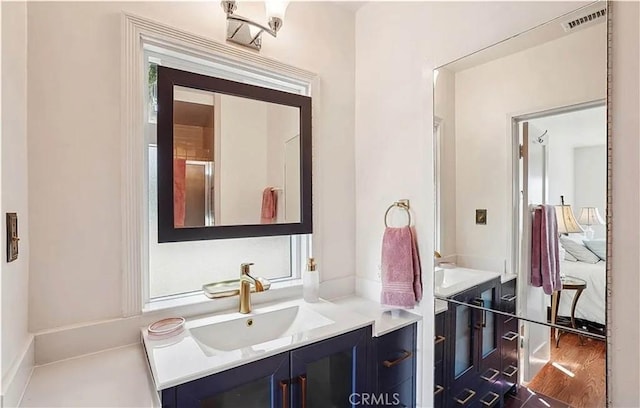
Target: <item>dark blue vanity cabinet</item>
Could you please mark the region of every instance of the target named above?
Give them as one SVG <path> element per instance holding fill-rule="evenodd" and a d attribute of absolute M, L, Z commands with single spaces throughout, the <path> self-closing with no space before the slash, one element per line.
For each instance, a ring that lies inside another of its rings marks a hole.
<path fill-rule="evenodd" d="M 500 385 L 501 363 L 502 357 L 501 352 L 500 321 L 495 313 L 477 309 L 464 305 L 449 303 L 449 308 L 446 314 L 449 335 L 444 337 L 451 340 L 446 341 L 444 364 L 446 373 L 445 380 L 447 389 L 445 406 L 456 407 L 489 407 L 500 406 L 502 399 Z M 452 299 L 461 302 L 493 309 L 499 307 L 500 292 L 501 288 L 499 279 L 495 279 L 455 295 Z"/>
<path fill-rule="evenodd" d="M 503 395 L 510 391 L 517 392 L 518 365 L 519 329 L 519 321 L 516 317 L 500 316 L 501 356 L 501 373 L 500 378 L 501 392 Z M 501 287 L 500 310 L 510 314 L 515 315 L 516 311 L 516 279 L 503 283 Z"/>
<path fill-rule="evenodd" d="M 416 376 L 417 362 L 416 355 L 417 333 L 417 323 L 410 325 L 373 339 L 372 361 L 375 367 L 371 371 L 375 376 L 375 403 L 371 399 L 369 405 L 361 404 L 365 406 L 382 406 L 415 407 L 416 401 Z"/>
<path fill-rule="evenodd" d="M 441 312 L 435 316 L 434 349 L 434 392 L 433 396 L 435 408 L 440 408 L 445 406 L 448 394 L 445 371 L 445 364 L 448 360 L 445 360 L 447 353 L 444 351 L 448 349 L 448 338 L 446 312 Z"/>
<path fill-rule="evenodd" d="M 367 356 L 371 338 L 371 327 L 366 327 L 342 335 L 218 373 L 162 391 L 162 408 L 236 408 L 299 407 L 314 408 L 347 407 L 356 406 L 357 400 L 349 397 L 353 394 L 361 394 L 367 391 Z"/>

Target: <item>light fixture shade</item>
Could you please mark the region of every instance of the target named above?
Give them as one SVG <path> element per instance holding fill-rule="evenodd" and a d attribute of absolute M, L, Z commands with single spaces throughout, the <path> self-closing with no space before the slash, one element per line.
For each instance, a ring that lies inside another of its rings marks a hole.
<path fill-rule="evenodd" d="M 271 20 L 273 18 L 279 18 L 280 20 L 284 20 L 285 13 L 289 3 L 289 1 L 285 0 L 266 0 L 265 3 L 266 15 L 268 20 Z"/>
<path fill-rule="evenodd" d="M 575 233 L 580 233 L 585 232 L 576 220 L 570 205 L 559 205 L 555 207 L 558 227 L 558 233 L 562 234 Z"/>
<path fill-rule="evenodd" d="M 580 224 L 589 226 L 594 225 L 604 225 L 604 222 L 602 218 L 599 213 L 598 208 L 594 207 L 582 207 L 580 215 L 578 221 Z"/>

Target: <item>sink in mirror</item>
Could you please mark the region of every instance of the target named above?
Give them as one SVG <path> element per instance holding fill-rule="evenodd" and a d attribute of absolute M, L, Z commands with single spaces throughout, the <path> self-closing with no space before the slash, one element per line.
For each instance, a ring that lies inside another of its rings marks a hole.
<path fill-rule="evenodd" d="M 199 326 L 189 328 L 192 336 L 207 355 L 213 355 L 220 352 L 227 352 L 257 345 L 262 343 L 285 338 L 334 323 L 335 322 L 303 305 L 297 305 L 273 310 L 262 311 L 258 309 L 249 315 L 236 315 L 228 320 L 209 323 L 205 323 Z"/>
<path fill-rule="evenodd" d="M 436 268 L 434 272 L 435 280 L 434 290 L 437 297 L 448 297 L 462 291 L 471 286 L 474 286 L 496 278 L 500 277 L 499 273 L 487 271 L 473 270 L 466 268 L 457 267 L 453 268 Z"/>

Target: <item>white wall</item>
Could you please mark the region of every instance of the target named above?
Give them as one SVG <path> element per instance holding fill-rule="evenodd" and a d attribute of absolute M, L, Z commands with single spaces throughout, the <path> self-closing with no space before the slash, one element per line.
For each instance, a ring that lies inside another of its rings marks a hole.
<path fill-rule="evenodd" d="M 28 6 L 29 64 L 29 213 L 33 226 L 31 267 L 30 298 L 30 328 L 34 331 L 121 316 L 120 216 L 120 18 L 123 10 L 223 42 L 226 34 L 224 14 L 218 2 L 134 3 L 99 2 L 61 3 L 34 3 Z M 294 2 L 288 8 L 285 23 L 276 39 L 264 36 L 261 54 L 318 73 L 321 85 L 314 92 L 314 253 L 321 267 L 323 285 L 332 285 L 339 290 L 328 295 L 346 294 L 353 290 L 354 250 L 354 206 L 344 204 L 354 202 L 354 15 L 349 11 L 331 4 Z M 242 3 L 237 11 L 246 16 L 264 19 L 263 3 Z"/>
<path fill-rule="evenodd" d="M 2 40 L 2 66 L 1 157 L 1 216 L 2 220 L 1 247 L 1 319 L 2 325 L 0 366 L 2 379 L 0 393 L 5 395 L 7 407 L 16 402 L 16 395 L 7 395 L 8 388 L 17 368 L 17 364 L 24 354 L 30 340 L 28 329 L 28 299 L 30 226 L 28 214 L 27 167 L 27 89 L 26 76 L 27 58 L 26 47 L 27 43 L 26 10 L 26 3 L 10 3 L 2 2 L 1 36 Z M 6 263 L 6 227 L 5 212 L 17 212 L 19 232 L 19 259 L 10 263 Z"/>
<path fill-rule="evenodd" d="M 364 6 L 356 16 L 356 252 L 358 287 L 361 291 L 376 286 L 382 230 L 382 215 L 389 204 L 399 198 L 410 198 L 415 215 L 420 250 L 423 255 L 425 296 L 420 308 L 426 316 L 423 327 L 421 349 L 424 367 L 432 367 L 433 330 L 428 316 L 433 315 L 432 276 L 428 264 L 432 251 L 433 213 L 432 150 L 432 69 L 574 9 L 586 3 L 562 2 L 508 2 L 444 3 L 371 3 Z M 638 299 L 635 294 L 639 288 L 637 271 L 640 267 L 637 209 L 640 205 L 638 194 L 639 178 L 638 107 L 638 3 L 615 3 L 614 10 L 613 104 L 614 163 L 613 239 L 614 251 L 612 259 L 615 277 L 612 284 L 614 317 L 612 323 L 612 399 L 614 406 L 627 407 L 636 406 L 639 400 Z M 424 369 L 421 385 L 426 396 L 433 392 L 431 369 Z M 422 401 L 427 407 L 429 398 Z"/>
<path fill-rule="evenodd" d="M 267 185 L 268 156 L 267 152 L 268 140 L 267 104 L 263 102 L 234 96 L 220 95 L 220 145 L 215 147 L 220 149 L 220 192 L 220 219 L 216 221 L 216 225 L 259 224 L 261 211 L 262 191 Z"/>
<path fill-rule="evenodd" d="M 511 202 L 511 126 L 508 115 L 535 113 L 543 110 L 602 99 L 606 97 L 606 24 L 600 24 L 526 50 L 456 73 L 456 157 L 457 253 L 463 255 L 496 259 L 500 265 L 506 259 L 510 259 L 511 246 L 508 241 L 511 228 L 510 206 Z M 487 208 L 487 225 L 475 225 L 474 210 L 478 208 Z M 537 130 L 532 130 L 530 137 L 539 134 Z"/>
<path fill-rule="evenodd" d="M 606 175 L 606 145 L 599 146 L 577 147 L 574 149 L 575 205 L 576 217 L 580 217 L 580 209 L 583 207 L 596 207 L 601 215 L 606 214 L 606 188 L 607 184 Z M 606 225 L 593 225 L 594 235 L 594 239 L 602 239 L 606 238 Z"/>

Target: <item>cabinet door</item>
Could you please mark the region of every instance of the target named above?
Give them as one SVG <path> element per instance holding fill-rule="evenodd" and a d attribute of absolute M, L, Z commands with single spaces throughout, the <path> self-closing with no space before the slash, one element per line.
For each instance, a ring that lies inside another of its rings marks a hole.
<path fill-rule="evenodd" d="M 487 311 L 478 310 L 477 312 L 480 316 L 476 325 L 476 329 L 479 333 L 478 338 L 478 359 L 479 373 L 483 384 L 493 384 L 498 377 L 501 371 L 500 330 L 498 315 L 494 313 Z M 500 281 L 491 281 L 477 287 L 478 295 L 476 302 L 483 307 L 497 310 L 500 305 L 500 290 Z"/>
<path fill-rule="evenodd" d="M 476 319 L 476 310 L 468 306 L 453 303 L 449 303 L 448 317 L 450 322 L 449 329 L 451 334 L 447 337 L 452 340 L 446 342 L 449 349 L 448 354 L 451 358 L 448 370 L 450 377 L 448 382 L 450 386 L 449 400 L 455 402 L 463 406 L 469 406 L 477 392 L 476 382 L 478 369 L 476 356 L 477 352 L 476 331 L 474 327 Z M 452 299 L 469 304 L 475 301 L 477 292 L 474 288 L 456 295 Z"/>
<path fill-rule="evenodd" d="M 367 327 L 330 339 L 291 351 L 291 407 L 310 408 L 334 408 L 354 407 L 361 402 L 360 395 L 367 390 L 367 364 L 366 360 L 367 346 L 371 337 L 371 328 Z"/>
<path fill-rule="evenodd" d="M 289 376 L 289 352 L 254 362 L 178 386 L 176 393 L 177 406 L 181 408 L 235 408 L 239 407 L 248 408 L 282 407 L 287 405 L 289 394 L 288 382 Z"/>

